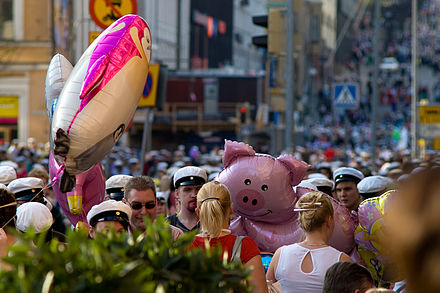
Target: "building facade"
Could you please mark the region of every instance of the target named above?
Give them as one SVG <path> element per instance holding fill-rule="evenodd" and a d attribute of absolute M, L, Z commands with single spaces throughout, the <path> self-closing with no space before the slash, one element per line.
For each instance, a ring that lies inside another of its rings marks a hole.
<path fill-rule="evenodd" d="M 47 67 L 55 51 L 69 54 L 70 40 L 70 29 L 69 22 L 71 10 L 70 1 L 57 0 L 53 1 L 45 0 L 38 1 L 26 0 L 2 0 L 0 10 L 1 17 L 0 26 L 0 101 L 1 106 L 0 113 L 0 142 L 16 139 L 23 142 L 30 137 L 34 137 L 37 142 L 43 143 L 48 141 L 49 129 L 49 123 L 46 110 L 44 92 L 44 84 Z"/>

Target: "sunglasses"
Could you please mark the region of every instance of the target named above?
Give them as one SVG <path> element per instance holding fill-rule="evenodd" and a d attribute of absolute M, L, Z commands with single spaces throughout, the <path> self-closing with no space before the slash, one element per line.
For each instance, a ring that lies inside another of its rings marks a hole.
<path fill-rule="evenodd" d="M 144 205 L 147 210 L 152 209 L 156 206 L 156 201 L 149 201 L 144 204 L 139 202 L 134 202 L 130 203 L 131 208 L 134 210 L 141 210 Z"/>

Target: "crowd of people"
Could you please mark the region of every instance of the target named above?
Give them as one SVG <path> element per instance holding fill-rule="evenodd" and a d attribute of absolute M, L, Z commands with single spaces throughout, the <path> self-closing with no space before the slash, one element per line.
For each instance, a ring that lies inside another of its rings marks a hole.
<path fill-rule="evenodd" d="M 173 152 L 168 150 L 151 151 L 145 155 L 145 164 L 141 169 L 136 152 L 117 147 L 102 163 L 111 171 L 107 176 L 102 202 L 92 207 L 87 214 L 87 225 L 89 237 L 93 239 L 99 233 L 106 233 L 110 230 L 130 233 L 137 230 L 145 233 L 149 221 L 153 221 L 158 217 L 166 217 L 171 235 L 175 239 L 188 232 L 198 231 L 189 249 L 220 246 L 227 260 L 240 260 L 250 271 L 250 283 L 256 292 L 268 292 L 282 288 L 283 292 L 365 292 L 376 285 L 402 292 L 401 283 L 378 283 L 360 261 L 330 246 L 328 242 L 335 226 L 330 198 L 334 198 L 347 209 L 356 214 L 363 200 L 379 196 L 389 190 L 407 186 L 414 176 L 419 176 L 418 182 L 424 181 L 426 201 L 432 202 L 429 215 L 434 216 L 437 206 L 432 198 L 435 191 L 429 176 L 437 175 L 439 161 L 436 154 L 427 155 L 424 160 L 412 160 L 408 153 L 392 153 L 380 157 L 381 163 L 376 170 L 371 168 L 368 154 L 351 153 L 348 165 L 340 159 L 341 153 L 312 152 L 305 148 L 298 148 L 294 154 L 311 165 L 299 186 L 311 189 L 298 200 L 292 213 L 297 213 L 299 222 L 305 236 L 304 241 L 281 247 L 276 250 L 268 267 L 264 267 L 258 246 L 251 237 L 235 235 L 229 229 L 230 221 L 235 218 L 230 192 L 226 186 L 214 179 L 223 168 L 221 161 L 223 150 L 218 146 L 206 153 L 204 147 L 193 147 L 188 150 L 181 146 Z M 2 149 L 0 165 L 0 184 L 1 255 L 6 256 L 7 246 L 15 244 L 16 237 L 11 228 L 24 232 L 32 228 L 37 234 L 47 230 L 47 240 L 54 238 L 64 242 L 67 229 L 74 229 L 63 213 L 52 190 L 44 148 L 34 147 L 34 141 L 30 139 L 27 146 L 13 144 Z M 399 233 L 395 237 L 408 245 L 402 248 L 402 255 L 421 252 L 425 238 L 421 239 L 417 247 Z M 435 235 L 435 225 L 430 226 L 413 228 Z M 421 208 L 412 209 L 413 218 L 420 217 Z M 409 282 L 419 282 L 424 279 L 406 275 Z M 411 197 L 412 205 L 428 206 Z M 406 269 L 416 274 L 409 266 L 410 259 L 405 258 Z M 435 272 L 429 272 L 432 282 L 436 286 Z M 124 162 L 120 174 L 116 168 L 119 164 L 118 160 Z M 417 192 L 421 191 L 408 188 L 404 193 Z M 136 164 L 130 162 L 130 156 L 137 159 Z M 131 174 L 126 174 L 135 169 L 142 170 Z M 411 283 L 408 287 L 417 292 Z M 426 216 L 425 222 L 433 220 Z"/>
<path fill-rule="evenodd" d="M 373 49 L 375 45 L 374 40 L 374 14 L 367 9 L 359 21 L 354 23 L 350 34 L 353 39 L 351 54 L 345 61 L 340 76 L 331 82 L 340 82 L 357 83 L 359 87 L 360 105 L 355 111 L 347 110 L 335 111 L 332 106 L 332 100 L 330 86 L 326 84 L 317 96 L 319 100 L 318 107 L 305 115 L 305 127 L 310 130 L 305 134 L 305 145 L 312 150 L 331 148 L 347 148 L 356 152 L 369 151 L 372 139 L 371 126 L 371 119 L 373 95 Z M 378 148 L 399 151 L 409 147 L 409 138 L 408 133 L 411 128 L 412 75 L 411 68 L 412 53 L 411 8 L 411 1 L 391 1 L 382 8 L 382 16 L 380 20 L 380 26 L 379 65 L 385 57 L 395 58 L 397 69 L 379 69 L 377 83 L 379 109 L 376 130 Z M 440 7 L 438 1 L 426 0 L 418 2 L 417 38 L 418 42 L 419 76 L 417 88 L 419 101 L 428 101 L 437 104 L 440 100 L 440 82 L 436 81 L 440 65 L 439 37 L 437 32 Z M 430 73 L 425 76 L 421 75 L 422 70 Z M 315 117 L 319 117 L 319 126 L 316 125 Z M 428 78 L 434 81 L 424 80 Z M 319 115 L 315 116 L 315 110 Z"/>

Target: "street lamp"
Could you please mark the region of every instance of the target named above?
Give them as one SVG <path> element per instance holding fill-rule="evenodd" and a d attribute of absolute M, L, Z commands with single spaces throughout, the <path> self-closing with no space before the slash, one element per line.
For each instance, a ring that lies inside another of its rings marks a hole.
<path fill-rule="evenodd" d="M 376 169 L 376 143 L 377 139 L 376 135 L 377 119 L 377 113 L 378 91 L 378 84 L 377 86 L 378 81 L 379 53 L 378 54 L 379 46 L 379 27 L 380 9 L 379 0 L 375 0 L 374 32 L 374 36 L 373 43 L 374 44 L 373 51 L 374 66 L 373 71 L 373 94 L 372 105 L 371 128 L 372 133 L 371 152 L 371 164 L 374 172 Z"/>
<path fill-rule="evenodd" d="M 411 146 L 411 156 L 413 159 L 417 157 L 417 146 L 418 134 L 417 129 L 418 125 L 417 120 L 417 75 L 417 0 L 412 0 L 412 60 L 411 64 L 412 68 L 412 90 L 411 113 L 412 120 L 411 135 L 412 139 Z"/>

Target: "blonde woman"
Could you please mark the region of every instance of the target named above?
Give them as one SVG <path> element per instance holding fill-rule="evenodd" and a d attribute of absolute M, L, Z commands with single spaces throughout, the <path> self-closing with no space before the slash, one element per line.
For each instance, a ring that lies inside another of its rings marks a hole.
<path fill-rule="evenodd" d="M 303 242 L 281 247 L 276 251 L 268 269 L 266 276 L 267 280 L 273 282 L 280 281 L 284 293 L 291 292 L 317 292 L 322 293 L 325 275 L 328 268 L 335 263 L 341 261 L 351 262 L 350 257 L 344 253 L 326 245 L 331 236 L 334 228 L 333 207 L 329 198 L 321 192 L 309 192 L 302 196 L 298 201 L 295 209 L 299 214 L 300 227 L 305 231 L 305 239 Z"/>
<path fill-rule="evenodd" d="M 232 255 L 234 244 L 241 239 L 237 236 L 232 234 L 228 228 L 230 216 L 232 212 L 232 205 L 228 188 L 216 180 L 203 185 L 197 195 L 197 207 L 196 211 L 200 219 L 201 233 L 196 236 L 190 248 L 199 247 L 205 248 L 206 242 L 211 246 L 216 246 L 220 245 L 224 254 L 226 254 L 230 261 L 232 256 L 235 259 L 239 257 L 241 261 L 251 272 L 250 284 L 254 286 L 254 292 L 267 292 L 266 282 L 260 252 L 255 242 L 249 237 L 244 237 L 241 242 L 241 249 Z"/>

